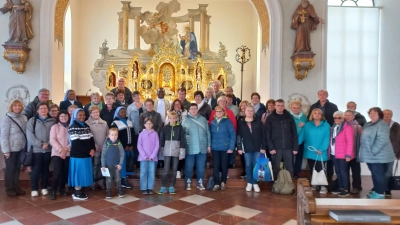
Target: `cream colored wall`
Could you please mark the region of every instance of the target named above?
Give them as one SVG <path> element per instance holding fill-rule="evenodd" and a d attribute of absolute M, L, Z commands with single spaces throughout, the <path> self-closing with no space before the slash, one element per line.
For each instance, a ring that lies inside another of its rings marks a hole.
<path fill-rule="evenodd" d="M 209 3 L 207 10 L 208 14 L 211 15 L 210 38 L 210 50 L 218 52 L 220 40 L 225 45 L 228 51 L 228 56 L 227 60 L 232 64 L 232 69 L 236 76 L 236 84 L 233 89 L 237 95 L 240 95 L 240 64 L 235 61 L 236 48 L 246 44 L 252 51 L 253 55 L 253 59 L 245 65 L 246 88 L 244 92 L 244 96 L 249 96 L 252 91 L 256 89 L 256 58 L 258 15 L 250 1 L 216 1 L 206 2 L 198 0 L 181 0 L 181 11 L 173 16 L 178 16 L 186 14 L 187 9 L 197 9 L 199 4 Z M 76 68 L 77 73 L 73 73 L 73 80 L 79 80 L 79 82 L 73 83 L 73 89 L 76 89 L 77 94 L 85 94 L 88 89 L 94 91 L 99 89 L 92 85 L 92 80 L 90 76 L 90 71 L 94 68 L 93 63 L 100 57 L 98 50 L 104 40 L 107 39 L 110 49 L 116 49 L 118 42 L 118 20 L 117 12 L 121 11 L 122 4 L 116 0 L 98 0 L 96 5 L 90 0 L 71 0 L 71 4 L 76 4 L 75 11 L 72 7 L 73 21 L 77 12 L 79 21 L 72 30 L 79 33 L 77 38 L 74 34 L 73 45 L 77 52 L 77 60 L 73 64 Z M 149 0 L 132 1 L 131 6 L 143 7 L 142 12 L 149 10 L 154 12 L 155 8 L 159 1 Z M 133 48 L 133 19 L 130 22 L 130 38 L 129 48 Z M 195 33 L 199 37 L 199 23 L 195 23 Z M 147 48 L 143 40 L 141 44 L 142 50 Z"/>

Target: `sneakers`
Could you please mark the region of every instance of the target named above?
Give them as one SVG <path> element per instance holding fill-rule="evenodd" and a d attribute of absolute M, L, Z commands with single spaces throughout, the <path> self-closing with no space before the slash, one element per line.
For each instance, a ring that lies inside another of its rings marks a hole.
<path fill-rule="evenodd" d="M 249 183 L 247 183 L 246 190 L 248 192 L 250 192 L 252 189 L 253 185 Z"/>
<path fill-rule="evenodd" d="M 148 195 L 148 191 L 146 190 L 142 190 L 142 194 L 144 195 Z"/>
<path fill-rule="evenodd" d="M 41 192 L 43 196 L 50 194 L 49 193 L 47 189 L 42 189 Z"/>
<path fill-rule="evenodd" d="M 112 197 L 112 191 L 110 190 L 106 190 L 106 199 L 111 199 Z"/>
<path fill-rule="evenodd" d="M 242 172 L 240 175 L 240 178 L 244 179 L 245 177 L 246 179 L 246 172 Z"/>
<path fill-rule="evenodd" d="M 392 196 L 391 191 L 385 191 L 385 196 Z"/>
<path fill-rule="evenodd" d="M 340 197 L 345 197 L 349 196 L 349 192 L 347 191 L 343 190 L 337 195 Z"/>
<path fill-rule="evenodd" d="M 343 190 L 335 190 L 330 193 L 335 194 L 337 195 L 341 193 L 342 193 Z"/>
<path fill-rule="evenodd" d="M 26 192 L 23 190 L 19 188 L 16 188 L 15 191 L 17 195 L 24 195 Z"/>
<path fill-rule="evenodd" d="M 354 194 L 358 194 L 360 190 L 357 188 L 352 188 L 351 193 Z"/>
<path fill-rule="evenodd" d="M 369 192 L 369 194 L 372 194 L 374 191 L 373 187 Z"/>
<path fill-rule="evenodd" d="M 205 190 L 205 188 L 201 182 L 200 182 L 197 184 L 197 188 L 200 190 Z"/>
<path fill-rule="evenodd" d="M 221 190 L 225 190 L 226 189 L 226 185 L 223 181 L 221 184 Z"/>
<path fill-rule="evenodd" d="M 38 191 L 31 191 L 31 197 L 38 197 L 39 195 Z"/>
<path fill-rule="evenodd" d="M 186 190 L 189 191 L 191 190 L 191 181 L 192 180 L 188 179 L 186 185 Z"/>
<path fill-rule="evenodd" d="M 319 187 L 314 185 L 311 187 L 312 191 L 316 191 L 318 188 Z"/>
<path fill-rule="evenodd" d="M 149 195 L 153 195 L 154 194 L 153 190 L 148 189 L 147 191 Z"/>
<path fill-rule="evenodd" d="M 377 193 L 374 191 L 372 193 L 367 195 L 367 198 L 372 199 L 385 199 L 385 196 Z"/>
<path fill-rule="evenodd" d="M 219 185 L 215 185 L 212 190 L 213 191 L 217 191 L 221 188 L 220 187 Z"/>
<path fill-rule="evenodd" d="M 257 193 L 261 192 L 260 191 L 259 185 L 257 184 L 253 184 L 254 191 Z"/>
<path fill-rule="evenodd" d="M 320 193 L 321 194 L 327 194 L 328 191 L 326 187 L 325 186 L 321 186 Z"/>
<path fill-rule="evenodd" d="M 176 194 L 175 191 L 174 187 L 170 186 L 169 189 L 169 193 L 172 194 Z"/>
<path fill-rule="evenodd" d="M 132 185 L 129 184 L 126 178 L 122 178 L 121 180 L 121 184 L 123 188 L 130 189 L 132 189 Z"/>
<path fill-rule="evenodd" d="M 8 189 L 10 190 L 6 190 L 6 194 L 11 197 L 13 197 L 17 196 L 17 192 L 13 189 Z"/>
<path fill-rule="evenodd" d="M 157 193 L 161 195 L 161 194 L 165 194 L 166 192 L 166 188 L 165 187 L 161 187 L 160 191 Z"/>
<path fill-rule="evenodd" d="M 79 190 L 79 192 L 77 189 L 74 194 L 72 196 L 73 199 L 76 200 L 84 200 L 88 199 L 87 195 L 81 192 L 83 191 Z"/>
<path fill-rule="evenodd" d="M 51 191 L 49 197 L 50 200 L 55 200 L 56 198 L 56 191 Z"/>
<path fill-rule="evenodd" d="M 177 171 L 176 176 L 177 179 L 181 179 L 181 172 L 179 171 Z"/>
<path fill-rule="evenodd" d="M 118 190 L 118 195 L 120 198 L 124 198 L 125 196 L 125 195 L 122 188 Z"/>

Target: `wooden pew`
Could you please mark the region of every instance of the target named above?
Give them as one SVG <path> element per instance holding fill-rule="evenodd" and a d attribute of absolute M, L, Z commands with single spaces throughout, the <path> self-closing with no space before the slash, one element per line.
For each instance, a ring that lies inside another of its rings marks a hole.
<path fill-rule="evenodd" d="M 382 224 L 395 224 L 400 225 L 400 199 L 385 199 L 379 200 L 373 199 L 339 198 L 314 198 L 310 183 L 307 179 L 299 179 L 297 182 L 297 217 L 298 225 L 311 225 L 342 224 L 349 224 L 353 225 L 358 224 L 375 224 L 373 225 L 381 224 L 376 222 L 366 223 L 348 223 L 338 222 L 329 216 L 329 210 L 379 210 L 391 216 L 392 222 L 390 223 L 381 223 Z"/>

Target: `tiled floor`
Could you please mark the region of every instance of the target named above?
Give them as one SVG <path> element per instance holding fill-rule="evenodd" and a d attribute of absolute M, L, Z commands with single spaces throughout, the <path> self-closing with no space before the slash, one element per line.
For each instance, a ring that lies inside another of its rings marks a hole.
<path fill-rule="evenodd" d="M 221 224 L 257 225 L 261 224 L 284 225 L 296 225 L 296 196 L 271 194 L 270 189 L 262 189 L 261 193 L 245 192 L 243 188 L 228 188 L 224 191 L 215 192 L 194 190 L 185 192 L 182 188 L 177 188 L 177 195 L 156 195 L 146 196 L 141 194 L 137 187 L 132 190 L 127 190 L 125 198 L 115 197 L 109 200 L 105 200 L 105 191 L 101 190 L 91 191 L 86 191 L 89 197 L 87 201 L 75 201 L 70 197 L 59 197 L 53 201 L 49 200 L 47 195 L 31 198 L 29 194 L 14 198 L 6 196 L 4 189 L 4 181 L 0 181 L 0 225 L 15 225 L 20 224 L 37 225 L 49 224 L 66 225 L 74 224 L 78 225 L 99 224 L 109 225 L 120 224 L 145 224 L 149 225 L 180 224 L 206 225 Z M 363 177 L 364 189 L 362 193 L 351 197 L 356 198 L 363 197 L 371 186 L 370 177 Z M 29 181 L 22 181 L 23 190 L 29 191 Z M 400 198 L 400 192 L 393 192 L 393 198 Z M 323 197 L 337 197 L 329 194 Z"/>

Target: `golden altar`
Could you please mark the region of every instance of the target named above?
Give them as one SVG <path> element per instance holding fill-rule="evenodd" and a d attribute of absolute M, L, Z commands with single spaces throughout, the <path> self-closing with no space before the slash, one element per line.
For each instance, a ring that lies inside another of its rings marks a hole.
<path fill-rule="evenodd" d="M 185 61 L 181 54 L 177 53 L 175 48 L 168 44 L 159 48 L 159 52 L 153 56 L 149 63 L 145 64 L 141 63 L 139 58 L 136 54 L 131 60 L 127 67 L 123 67 L 119 71 L 115 69 L 114 62 L 108 67 L 106 77 L 106 87 L 108 91 L 116 87 L 118 78 L 123 76 L 126 80 L 126 86 L 132 91 L 139 91 L 143 99 L 149 98 L 154 99 L 157 95 L 157 88 L 165 88 L 166 98 L 172 101 L 177 98 L 178 89 L 183 88 L 187 89 L 187 99 L 191 102 L 194 98 L 193 93 L 198 90 L 205 92 L 206 88 L 211 87 L 213 80 L 220 80 L 221 86 L 225 89 L 227 77 L 222 65 L 216 75 L 205 67 L 204 60 L 199 57 L 189 66 Z"/>

